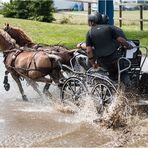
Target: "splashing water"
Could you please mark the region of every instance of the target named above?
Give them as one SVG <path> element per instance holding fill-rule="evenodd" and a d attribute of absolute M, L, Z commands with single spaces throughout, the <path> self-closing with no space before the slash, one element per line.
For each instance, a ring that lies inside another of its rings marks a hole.
<path fill-rule="evenodd" d="M 76 115 L 77 117 L 76 116 L 77 120 L 78 120 L 82 122 L 83 121 L 89 122 L 93 122 L 94 120 L 98 118 L 98 114 L 93 100 L 91 97 L 92 96 L 87 96 L 84 98 L 85 102 L 84 105 L 81 109 Z"/>
<path fill-rule="evenodd" d="M 104 111 L 101 118 L 102 121 L 109 129 L 110 127 L 115 128 L 125 126 L 127 121 L 128 115 L 130 115 L 131 111 L 131 108 L 129 107 L 127 99 L 122 92 L 122 91 L 118 93 L 114 96 L 114 98 L 112 102 Z"/>

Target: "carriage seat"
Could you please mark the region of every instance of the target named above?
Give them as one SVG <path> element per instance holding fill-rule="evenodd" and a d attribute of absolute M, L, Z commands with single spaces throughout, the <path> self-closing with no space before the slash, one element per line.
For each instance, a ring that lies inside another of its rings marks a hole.
<path fill-rule="evenodd" d="M 135 48 L 128 50 L 126 50 L 125 57 L 131 61 L 131 66 L 132 68 L 136 68 L 140 67 L 141 62 L 142 54 L 139 48 L 140 47 L 134 47 L 135 46 L 139 46 L 140 43 L 139 40 L 129 40 L 128 43 L 130 44 Z"/>

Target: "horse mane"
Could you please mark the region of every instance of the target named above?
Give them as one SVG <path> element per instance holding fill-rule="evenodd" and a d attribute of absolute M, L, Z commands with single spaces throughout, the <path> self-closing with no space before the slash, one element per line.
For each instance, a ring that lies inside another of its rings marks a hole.
<path fill-rule="evenodd" d="M 52 51 L 53 49 L 57 51 L 61 50 L 65 51 L 65 50 L 69 51 L 70 49 L 67 47 L 63 45 L 57 44 L 50 45 L 46 44 L 38 43 L 40 44 L 36 44 L 36 49 L 40 48 L 45 49 L 49 49 L 49 47 Z"/>
<path fill-rule="evenodd" d="M 30 45 L 33 46 L 31 45 L 35 45 L 35 43 L 33 43 L 32 39 L 21 29 L 17 27 L 10 27 L 10 30 L 9 28 L 8 32 L 11 36 L 11 37 L 15 39 L 17 44 L 21 46 L 26 46 L 30 47 Z M 57 48 L 63 48 L 67 50 L 69 50 L 69 48 L 63 45 L 57 44 L 52 45 L 44 44 L 37 44 L 39 45 L 47 47 L 47 46 L 52 48 L 56 47 Z"/>
<path fill-rule="evenodd" d="M 32 40 L 22 29 L 15 27 L 10 27 L 10 28 L 7 32 L 9 33 L 11 37 L 15 39 L 17 43 L 21 46 L 30 45 L 30 44 L 34 44 Z"/>
<path fill-rule="evenodd" d="M 52 45 L 48 45 L 46 46 L 52 47 L 56 47 L 63 48 L 69 50 L 71 50 L 69 48 L 64 45 L 56 44 Z"/>
<path fill-rule="evenodd" d="M 17 44 L 22 47 L 25 46 L 29 47 L 30 48 L 31 48 L 35 45 L 37 45 L 37 47 L 40 46 L 44 48 L 48 47 L 48 48 L 52 47 L 51 48 L 61 49 L 62 48 L 67 50 L 71 50 L 69 48 L 65 46 L 60 44 L 60 43 L 52 45 L 44 44 L 41 43 L 40 45 L 40 43 L 38 44 L 33 43 L 32 39 L 21 29 L 17 27 L 12 27 L 8 24 L 6 24 L 6 29 L 5 29 L 8 34 L 14 39 L 15 39 Z"/>
<path fill-rule="evenodd" d="M 7 49 L 8 48 L 8 46 L 15 47 L 16 46 L 16 41 L 15 40 L 11 38 L 11 36 L 7 32 L 1 29 L 0 29 L 0 44 L 1 44 L 1 47 L 7 48 L 6 49 L 2 49 L 2 50 L 9 50 Z M 9 48 L 10 48 L 10 47 Z"/>

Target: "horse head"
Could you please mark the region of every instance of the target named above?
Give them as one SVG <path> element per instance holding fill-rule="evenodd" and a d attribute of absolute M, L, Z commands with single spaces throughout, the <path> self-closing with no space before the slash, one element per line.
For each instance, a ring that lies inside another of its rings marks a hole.
<path fill-rule="evenodd" d="M 26 46 L 31 47 L 35 44 L 32 42 L 32 40 L 22 29 L 10 26 L 7 22 L 7 24 L 5 24 L 4 31 L 6 31 L 12 38 L 16 40 L 16 43 L 20 46 Z"/>
<path fill-rule="evenodd" d="M 8 32 L 6 31 L 10 29 L 9 23 L 5 23 L 4 31 Z"/>
<path fill-rule="evenodd" d="M 0 49 L 4 51 L 5 50 L 9 50 L 14 48 L 17 47 L 16 42 L 14 39 L 12 39 L 10 35 L 6 32 L 4 30 L 0 29 Z"/>

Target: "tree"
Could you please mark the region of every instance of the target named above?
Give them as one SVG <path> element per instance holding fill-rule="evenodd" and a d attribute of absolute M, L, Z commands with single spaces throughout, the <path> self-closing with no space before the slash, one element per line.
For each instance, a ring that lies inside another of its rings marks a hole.
<path fill-rule="evenodd" d="M 52 22 L 54 20 L 53 15 L 54 8 L 53 5 L 53 0 L 42 0 L 44 1 L 38 0 L 40 1 L 36 0 L 11 0 L 11 2 L 10 3 L 6 3 L 2 4 L 4 5 L 2 12 L 2 13 L 4 16 L 5 17 L 24 18 L 22 19 L 32 19 L 45 22 Z"/>
<path fill-rule="evenodd" d="M 46 0 L 42 1 L 34 0 L 32 4 L 33 4 L 33 11 L 34 9 L 33 13 L 33 17 L 34 16 L 36 20 L 46 22 L 52 22 L 54 19 L 52 14 L 54 10 L 53 4 L 53 0 Z"/>
<path fill-rule="evenodd" d="M 16 6 L 15 2 L 11 2 L 13 3 L 3 3 L 3 10 L 2 8 L 1 12 L 4 17 L 15 17 L 17 12 L 16 11 Z"/>
<path fill-rule="evenodd" d="M 31 15 L 30 10 L 30 5 L 32 1 L 30 0 L 23 1 L 19 0 L 16 0 L 16 16 L 14 17 L 19 18 L 26 19 L 30 18 Z"/>

